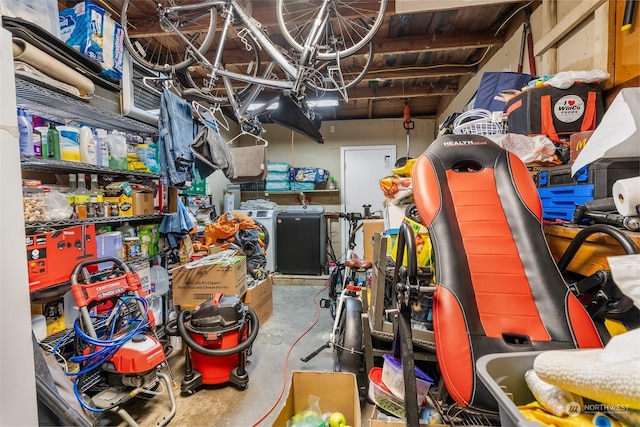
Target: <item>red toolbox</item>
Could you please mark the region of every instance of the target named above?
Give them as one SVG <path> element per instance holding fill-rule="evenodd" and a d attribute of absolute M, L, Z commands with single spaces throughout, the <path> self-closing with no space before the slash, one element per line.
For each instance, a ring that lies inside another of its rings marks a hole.
<path fill-rule="evenodd" d="M 97 254 L 95 227 L 93 224 L 85 224 L 71 227 L 41 234 L 26 236 L 26 243 L 29 285 L 30 292 L 69 281 L 72 270 L 81 261 L 95 259 Z"/>

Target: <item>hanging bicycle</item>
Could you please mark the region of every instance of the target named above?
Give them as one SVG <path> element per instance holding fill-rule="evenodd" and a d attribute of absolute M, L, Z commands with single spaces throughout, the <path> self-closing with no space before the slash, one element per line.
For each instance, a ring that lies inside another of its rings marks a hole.
<path fill-rule="evenodd" d="M 268 35 L 266 27 L 251 16 L 251 3 L 247 0 L 178 1 L 174 0 L 125 0 L 122 8 L 121 21 L 125 35 L 125 45 L 133 58 L 143 65 L 155 70 L 172 73 L 180 71 L 185 81 L 194 87 L 183 91 L 183 97 L 202 100 L 214 105 L 227 105 L 231 107 L 243 131 L 259 136 L 264 130 L 258 118 L 273 102 L 264 102 L 261 108 L 255 108 L 254 103 L 265 89 L 277 90 L 278 108 L 270 114 L 271 120 L 297 131 L 322 144 L 323 138 L 319 131 L 319 119 L 307 101 L 310 94 L 319 99 L 328 92 L 337 92 L 347 100 L 347 89 L 356 85 L 366 74 L 373 59 L 373 46 L 371 40 L 384 20 L 387 0 L 307 0 L 276 0 L 276 18 L 285 41 L 284 46 L 277 45 Z M 218 41 L 211 58 L 207 57 L 216 33 L 216 22 L 219 15 L 223 20 Z M 363 56 L 350 56 L 363 50 L 368 53 Z M 266 64 L 261 63 L 264 56 L 270 58 Z M 225 58 L 233 53 L 239 57 Z M 231 51 L 234 45 L 239 48 Z"/>

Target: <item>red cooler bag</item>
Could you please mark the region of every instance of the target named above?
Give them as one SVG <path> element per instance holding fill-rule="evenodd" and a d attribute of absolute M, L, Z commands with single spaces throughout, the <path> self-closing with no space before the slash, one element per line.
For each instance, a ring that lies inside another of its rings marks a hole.
<path fill-rule="evenodd" d="M 560 142 L 564 139 L 567 140 L 571 134 L 595 129 L 604 114 L 604 108 L 601 93 L 599 86 L 577 83 L 566 89 L 560 89 L 549 86 L 536 87 L 525 91 L 509 100 L 506 105 L 506 111 L 508 118 L 508 128 L 510 133 L 517 133 L 530 136 L 539 135 L 545 135 L 555 142 Z"/>

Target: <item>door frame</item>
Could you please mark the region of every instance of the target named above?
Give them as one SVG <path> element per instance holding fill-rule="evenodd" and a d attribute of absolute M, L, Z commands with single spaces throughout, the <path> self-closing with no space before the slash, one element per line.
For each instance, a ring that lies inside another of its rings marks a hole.
<path fill-rule="evenodd" d="M 347 188 L 346 184 L 345 161 L 345 153 L 348 151 L 386 150 L 391 150 L 390 166 L 390 170 L 392 170 L 397 159 L 397 145 L 388 144 L 386 145 L 371 145 L 341 146 L 340 149 L 340 168 L 342 183 L 342 189 L 340 193 L 340 211 L 345 213 L 346 206 Z M 341 249 L 340 254 L 342 255 L 346 254 L 348 241 L 348 235 L 347 237 L 348 228 L 346 223 L 344 220 L 340 220 L 341 240 Z M 362 253 L 363 247 L 360 245 L 356 247 L 356 252 Z M 360 238 L 356 237 L 356 241 L 363 240 Z M 362 230 L 360 230 L 358 234 L 362 235 Z"/>

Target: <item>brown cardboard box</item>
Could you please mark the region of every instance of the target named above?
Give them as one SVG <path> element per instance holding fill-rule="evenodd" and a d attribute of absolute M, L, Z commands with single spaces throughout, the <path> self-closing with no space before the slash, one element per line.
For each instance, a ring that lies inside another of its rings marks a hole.
<path fill-rule="evenodd" d="M 154 215 L 154 195 L 150 192 L 146 192 L 136 191 L 131 194 L 133 209 L 133 215 Z"/>
<path fill-rule="evenodd" d="M 575 133 L 570 136 L 570 158 L 569 162 L 573 163 L 577 157 L 579 153 L 586 145 L 594 130 L 588 131 Z"/>
<path fill-rule="evenodd" d="M 306 410 L 309 406 L 309 395 L 319 397 L 319 405 L 322 412 L 340 412 L 344 414 L 349 426 L 362 426 L 359 394 L 355 374 L 350 373 L 305 371 L 292 371 L 290 383 L 286 401 L 273 425 L 277 427 L 283 427 L 287 425 L 287 420 L 299 413 Z"/>
<path fill-rule="evenodd" d="M 363 221 L 363 236 L 364 258 L 366 260 L 373 261 L 373 235 L 376 233 L 382 233 L 384 230 L 384 220 L 380 219 L 369 219 Z"/>
<path fill-rule="evenodd" d="M 226 295 L 237 295 L 241 297 L 245 294 L 247 285 L 246 266 L 245 256 L 233 256 L 229 261 L 228 257 L 225 263 L 213 261 L 204 265 L 201 260 L 186 264 L 173 270 L 173 304 L 180 306 L 195 306 L 202 302 L 213 298 L 216 293 L 221 292 Z"/>
<path fill-rule="evenodd" d="M 269 317 L 272 313 L 273 309 L 273 300 L 272 293 L 273 281 L 272 276 L 268 276 L 267 278 L 257 283 L 257 285 L 247 288 L 247 292 L 244 296 L 244 303 L 251 307 L 257 314 L 260 324 L 263 324 Z"/>

